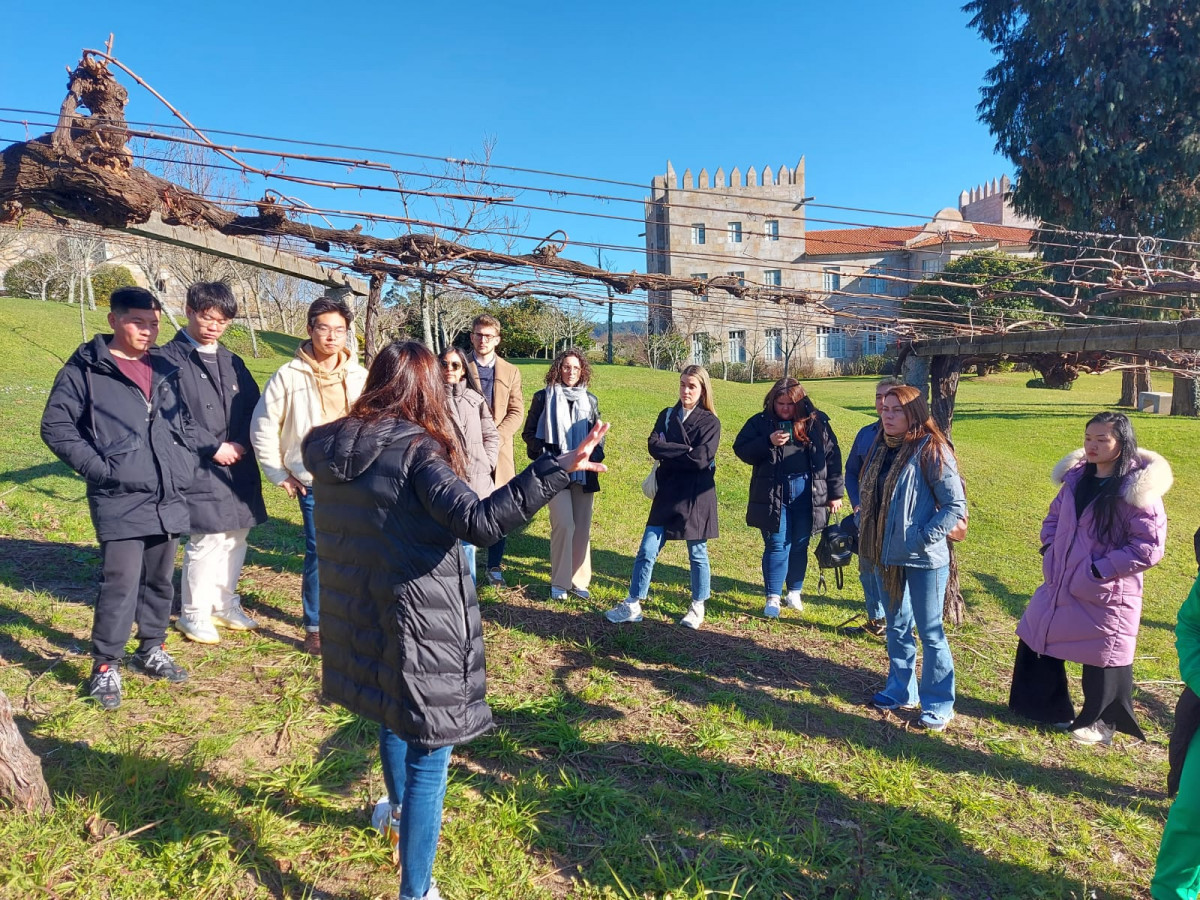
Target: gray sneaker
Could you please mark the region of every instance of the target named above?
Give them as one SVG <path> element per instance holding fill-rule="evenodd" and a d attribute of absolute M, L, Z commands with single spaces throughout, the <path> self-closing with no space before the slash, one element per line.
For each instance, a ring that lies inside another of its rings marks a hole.
<path fill-rule="evenodd" d="M 500 568 L 491 568 L 487 570 L 487 581 L 490 586 L 497 588 L 502 588 L 507 586 Z"/>
<path fill-rule="evenodd" d="M 166 680 L 172 683 L 180 683 L 189 679 L 186 671 L 175 662 L 162 645 L 154 647 L 147 655 L 134 654 L 129 661 L 129 668 L 151 678 L 157 678 Z"/>
<path fill-rule="evenodd" d="M 605 618 L 610 622 L 615 624 L 630 623 L 636 623 L 642 621 L 642 613 L 640 601 L 626 598 L 615 607 L 605 612 Z"/>
<path fill-rule="evenodd" d="M 212 615 L 212 619 L 218 624 L 235 631 L 248 631 L 256 629 L 258 626 L 256 622 L 244 612 L 237 597 L 228 608 L 221 610 L 215 610 Z"/>
<path fill-rule="evenodd" d="M 89 696 L 96 701 L 106 711 L 116 710 L 120 705 L 122 698 L 120 673 L 116 664 L 107 663 L 102 665 L 92 674 L 89 685 Z"/>

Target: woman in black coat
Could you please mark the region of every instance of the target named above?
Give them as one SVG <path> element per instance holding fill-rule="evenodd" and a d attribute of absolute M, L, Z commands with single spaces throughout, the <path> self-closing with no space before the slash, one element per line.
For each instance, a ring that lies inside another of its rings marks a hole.
<path fill-rule="evenodd" d="M 766 597 L 764 616 L 779 617 L 785 579 L 788 589 L 785 602 L 791 609 L 802 610 L 801 591 L 807 567 L 810 536 L 825 527 L 829 511 L 837 511 L 842 505 L 843 480 L 840 449 L 827 416 L 816 409 L 803 387 L 793 378 L 778 380 L 764 399 L 764 411 L 748 419 L 734 442 L 734 453 L 752 467 L 746 523 L 761 530 L 764 542 L 762 565 Z"/>
<path fill-rule="evenodd" d="M 558 354 L 546 374 L 546 387 L 535 393 L 522 433 L 529 459 L 534 460 L 546 451 L 556 455 L 578 446 L 600 419 L 597 397 L 589 391 L 591 369 L 582 351 L 570 349 Z M 558 494 L 549 504 L 551 573 L 550 599 L 563 600 L 569 592 L 586 601 L 590 599 L 591 561 L 590 534 L 595 494 L 599 492 L 599 479 L 595 472 L 581 472 L 574 475 L 569 489 Z M 603 446 L 597 446 L 592 461 L 601 462 L 604 457 Z"/>
<path fill-rule="evenodd" d="M 304 466 L 313 474 L 322 601 L 323 693 L 353 712 L 381 723 L 380 742 L 388 799 L 377 806 L 377 824 L 398 846 L 402 866 L 400 900 L 438 896 L 431 877 L 452 745 L 470 740 L 492 726 L 491 712 L 486 703 L 482 631 L 476 595 L 459 540 L 486 547 L 525 521 L 568 484 L 571 471 L 604 471 L 587 458 L 608 428 L 601 422 L 576 451 L 557 457 L 544 455 L 509 483 L 481 501 L 462 478 L 467 462 L 451 421 L 437 360 L 421 343 L 392 343 L 374 360 L 362 394 L 346 418 L 313 429 L 303 443 Z"/>
<path fill-rule="evenodd" d="M 642 617 L 641 603 L 647 596 L 655 562 L 664 540 L 685 540 L 688 544 L 692 603 L 679 624 L 697 630 L 703 621 L 711 580 L 706 540 L 718 537 L 715 458 L 719 446 L 721 426 L 715 412 L 709 375 L 703 367 L 691 364 L 680 373 L 679 403 L 660 412 L 648 441 L 649 454 L 657 463 L 657 487 L 639 551 L 635 559 L 628 597 L 604 615 L 612 623 L 639 622 Z"/>

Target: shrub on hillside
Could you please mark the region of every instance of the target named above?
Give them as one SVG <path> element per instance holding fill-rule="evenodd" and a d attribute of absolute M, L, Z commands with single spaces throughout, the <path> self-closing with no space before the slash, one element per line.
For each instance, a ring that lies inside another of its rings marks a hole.
<path fill-rule="evenodd" d="M 127 267 L 111 264 L 104 264 L 96 268 L 91 278 L 96 305 L 108 305 L 112 292 L 121 287 L 129 287 L 136 286 L 136 282 L 131 272 Z"/>
<path fill-rule="evenodd" d="M 1071 390 L 1075 381 L 1069 381 L 1061 385 L 1054 386 L 1046 384 L 1043 378 L 1039 377 L 1028 380 L 1026 383 L 1026 388 L 1037 389 Z"/>
<path fill-rule="evenodd" d="M 53 253 L 44 253 L 22 259 L 8 268 L 4 275 L 3 284 L 5 295 L 35 299 L 52 299 L 56 297 L 58 288 L 63 287 L 58 279 L 46 277 L 57 268 L 57 260 Z M 43 297 L 43 286 L 47 291 Z"/>

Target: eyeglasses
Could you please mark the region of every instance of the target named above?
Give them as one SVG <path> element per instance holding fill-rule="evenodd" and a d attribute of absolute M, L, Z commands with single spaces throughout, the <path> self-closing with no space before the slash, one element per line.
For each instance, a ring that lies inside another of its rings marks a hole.
<path fill-rule="evenodd" d="M 443 359 L 440 363 L 443 369 L 451 371 L 461 371 L 463 368 L 462 364 L 458 362 L 450 362 Z"/>
<path fill-rule="evenodd" d="M 327 336 L 344 337 L 347 333 L 348 329 L 345 327 L 336 327 L 323 324 L 319 324 L 312 327 L 312 331 L 323 336 Z"/>
<path fill-rule="evenodd" d="M 205 324 L 223 328 L 228 326 L 231 321 L 230 319 L 213 317 L 206 315 L 196 315 L 197 320 Z"/>
<path fill-rule="evenodd" d="M 472 333 L 473 336 L 483 341 L 491 341 L 499 339 L 499 334 L 494 334 L 484 333 L 476 331 Z"/>

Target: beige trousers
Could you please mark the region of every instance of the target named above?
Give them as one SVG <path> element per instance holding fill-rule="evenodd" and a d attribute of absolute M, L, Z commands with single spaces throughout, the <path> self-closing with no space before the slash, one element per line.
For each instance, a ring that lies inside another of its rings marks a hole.
<path fill-rule="evenodd" d="M 568 488 L 559 492 L 548 504 L 551 529 L 551 585 L 564 590 L 589 588 L 591 577 L 590 531 L 595 493 L 585 493 L 583 484 L 573 483 Z"/>
<path fill-rule="evenodd" d="M 246 554 L 249 528 L 219 533 L 191 535 L 184 549 L 182 572 L 182 615 L 201 621 L 208 621 L 214 611 L 226 610 L 241 602 L 236 593 L 237 585 Z"/>

